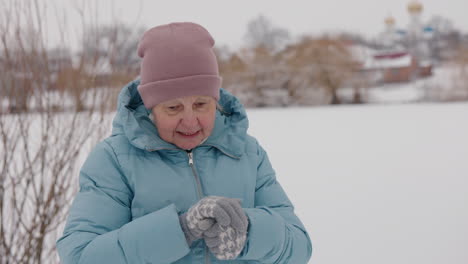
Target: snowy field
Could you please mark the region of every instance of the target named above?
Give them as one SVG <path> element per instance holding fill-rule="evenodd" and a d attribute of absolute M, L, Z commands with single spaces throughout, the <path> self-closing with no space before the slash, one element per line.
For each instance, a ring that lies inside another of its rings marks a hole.
<path fill-rule="evenodd" d="M 297 108 L 248 109 L 250 127 L 249 133 L 256 137 L 268 152 L 279 181 L 296 207 L 296 211 L 308 230 L 313 243 L 314 251 L 310 263 L 315 264 L 464 264 L 468 263 L 468 102 L 445 104 L 401 104 L 307 107 Z M 114 113 L 107 116 L 109 126 Z M 77 181 L 79 175 L 71 175 Z"/>
<path fill-rule="evenodd" d="M 296 207 L 296 212 L 304 223 L 313 241 L 314 252 L 310 264 L 438 264 L 442 263 L 459 264 L 468 264 L 468 103 L 444 104 L 371 105 L 283 109 L 252 109 L 248 111 L 250 122 L 250 133 L 256 137 L 268 152 L 278 178 Z"/>

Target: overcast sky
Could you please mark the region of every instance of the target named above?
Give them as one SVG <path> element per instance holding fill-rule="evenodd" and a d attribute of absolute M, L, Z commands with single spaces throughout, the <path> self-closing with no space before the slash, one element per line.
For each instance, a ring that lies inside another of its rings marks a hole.
<path fill-rule="evenodd" d="M 271 20 L 275 25 L 287 29 L 293 37 L 306 33 L 318 34 L 324 32 L 335 32 L 344 30 L 362 34 L 368 37 L 373 37 L 384 29 L 384 18 L 391 14 L 396 20 L 398 28 L 405 28 L 410 20 L 407 10 L 408 0 L 354 0 L 350 1 L 338 0 L 324 0 L 320 1 L 308 0 L 293 0 L 285 1 L 263 0 L 238 0 L 234 1 L 212 0 L 187 1 L 173 0 L 160 1 L 156 0 L 139 0 L 135 1 L 121 0 L 95 0 L 94 4 L 99 2 L 99 20 L 104 21 L 110 21 L 112 17 L 133 25 L 142 25 L 147 28 L 158 25 L 176 21 L 190 21 L 198 23 L 207 28 L 215 39 L 218 45 L 226 45 L 235 48 L 244 44 L 244 38 L 248 21 L 262 14 Z M 464 32 L 468 32 L 468 0 L 420 0 L 424 7 L 422 18 L 424 22 L 434 15 L 441 15 L 453 21 L 454 26 Z"/>

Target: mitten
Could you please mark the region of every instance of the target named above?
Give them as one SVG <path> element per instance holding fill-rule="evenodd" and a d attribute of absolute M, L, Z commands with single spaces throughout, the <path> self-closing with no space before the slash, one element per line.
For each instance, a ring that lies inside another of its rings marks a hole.
<path fill-rule="evenodd" d="M 210 230 L 206 231 L 203 235 L 205 242 L 209 249 L 215 256 L 217 259 L 224 260 L 231 260 L 237 258 L 245 246 L 245 242 L 247 237 L 247 229 L 239 230 L 234 229 L 232 226 L 223 226 L 216 222 Z"/>
<path fill-rule="evenodd" d="M 228 224 L 218 222 L 215 224 L 208 230 L 203 233 L 203 236 L 207 245 L 210 250 L 218 259 L 223 260 L 235 259 L 241 252 L 244 247 L 247 235 L 248 223 L 248 219 L 243 209 L 239 200 L 235 199 L 223 198 L 225 199 L 216 199 L 216 203 L 222 207 L 229 216 L 230 220 Z"/>
<path fill-rule="evenodd" d="M 191 207 L 187 213 L 187 221 L 188 225 L 197 225 L 199 221 L 209 218 L 213 218 L 216 222 L 223 226 L 228 226 L 230 225 L 234 228 L 240 230 L 246 229 L 248 224 L 248 220 L 246 215 L 241 205 L 241 201 L 238 199 L 216 196 L 208 196 L 199 201 L 198 203 Z"/>
<path fill-rule="evenodd" d="M 241 230 L 247 229 L 248 220 L 240 204 L 240 200 L 231 198 L 216 196 L 208 196 L 199 201 L 188 210 L 188 212 L 180 216 L 179 219 L 187 241 L 189 246 L 196 240 L 201 238 L 203 232 L 209 229 L 216 223 L 218 223 L 222 226 L 231 226 L 236 229 Z"/>
<path fill-rule="evenodd" d="M 187 243 L 190 247 L 193 242 L 197 240 L 202 238 L 202 233 L 212 227 L 215 222 L 212 218 L 203 219 L 195 223 L 188 224 L 187 221 L 187 217 L 188 213 L 184 213 L 179 216 L 179 218 L 180 224 L 184 233 Z"/>

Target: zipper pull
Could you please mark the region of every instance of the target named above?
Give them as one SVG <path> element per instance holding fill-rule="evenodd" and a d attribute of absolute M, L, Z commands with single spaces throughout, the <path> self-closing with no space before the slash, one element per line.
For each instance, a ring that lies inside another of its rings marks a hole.
<path fill-rule="evenodd" d="M 194 161 L 193 163 L 193 155 L 191 151 L 186 152 L 188 153 L 189 161 L 189 165 L 193 165 Z"/>

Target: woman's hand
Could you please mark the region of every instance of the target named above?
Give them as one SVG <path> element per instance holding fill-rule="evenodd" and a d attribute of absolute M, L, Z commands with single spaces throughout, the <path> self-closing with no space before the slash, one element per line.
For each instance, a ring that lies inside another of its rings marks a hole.
<path fill-rule="evenodd" d="M 240 200 L 231 198 L 210 196 L 206 198 L 207 206 L 200 211 L 202 216 L 212 216 L 216 221 L 216 223 L 210 227 L 210 229 L 203 232 L 203 237 L 209 249 L 218 259 L 223 260 L 235 259 L 241 252 L 244 247 L 247 235 L 248 222 L 248 218 L 241 206 Z M 208 208 L 207 211 L 203 209 Z"/>
<path fill-rule="evenodd" d="M 229 232 L 227 227 L 231 227 L 233 230 L 238 231 L 246 232 L 248 225 L 248 219 L 240 204 L 240 200 L 238 199 L 216 196 L 209 196 L 202 199 L 190 208 L 187 213 L 181 215 L 179 218 L 189 246 L 196 240 L 202 238 L 205 231 L 211 229 L 211 240 L 214 238 L 214 233 L 216 230 L 225 232 Z M 217 229 L 212 229 L 215 225 L 216 223 L 218 227 Z"/>
<path fill-rule="evenodd" d="M 245 245 L 247 234 L 247 228 L 239 230 L 234 229 L 232 226 L 223 226 L 216 222 L 210 230 L 204 232 L 203 236 L 205 240 L 206 244 L 210 250 L 218 259 L 222 260 L 226 260 L 235 259 L 241 252 Z"/>
<path fill-rule="evenodd" d="M 202 236 L 203 232 L 209 229 L 215 224 L 215 220 L 211 218 L 203 219 L 195 223 L 190 222 L 190 225 L 187 219 L 188 212 L 183 214 L 178 217 L 186 239 L 189 246 L 190 247 L 193 242 L 197 240 L 202 238 Z"/>

